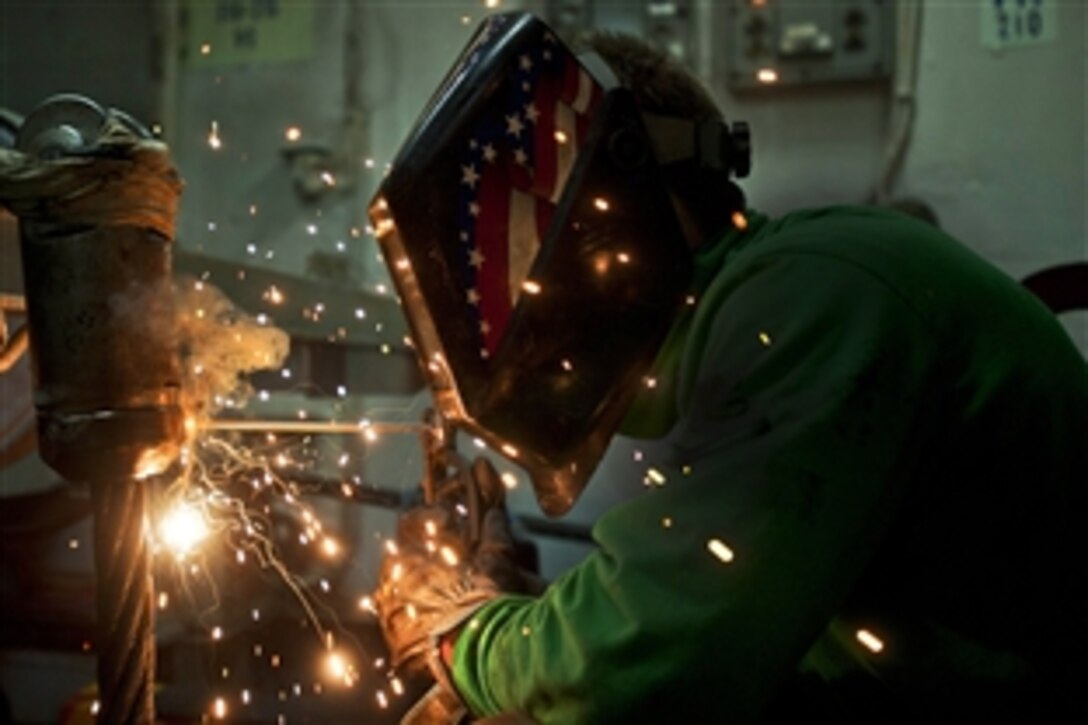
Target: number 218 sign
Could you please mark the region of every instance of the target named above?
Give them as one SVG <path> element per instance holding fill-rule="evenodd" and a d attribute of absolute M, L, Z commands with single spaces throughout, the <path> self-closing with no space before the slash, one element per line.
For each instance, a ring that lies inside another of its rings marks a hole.
<path fill-rule="evenodd" d="M 1018 46 L 1052 42 L 1057 37 L 1057 20 L 1058 0 L 985 0 L 982 4 L 982 42 L 985 47 L 996 49 L 1012 46 Z"/>

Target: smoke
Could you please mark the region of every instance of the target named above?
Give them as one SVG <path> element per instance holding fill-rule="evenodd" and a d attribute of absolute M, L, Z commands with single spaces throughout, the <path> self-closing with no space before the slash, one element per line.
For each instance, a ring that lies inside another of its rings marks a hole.
<path fill-rule="evenodd" d="M 238 408 L 244 406 L 253 390 L 245 376 L 253 371 L 281 367 L 289 352 L 289 336 L 284 330 L 260 322 L 235 306 L 222 291 L 206 282 L 183 277 L 178 282 L 175 295 L 176 333 L 182 369 L 182 404 L 188 415 L 201 419 L 209 417 L 222 408 Z"/>

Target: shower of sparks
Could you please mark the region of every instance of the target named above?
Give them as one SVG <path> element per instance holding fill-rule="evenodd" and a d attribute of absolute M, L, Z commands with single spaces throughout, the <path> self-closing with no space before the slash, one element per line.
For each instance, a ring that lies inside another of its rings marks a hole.
<path fill-rule="evenodd" d="M 162 493 L 156 509 L 165 512 L 149 530 L 157 547 L 172 554 L 176 562 L 189 557 L 185 567 L 174 568 L 184 591 L 197 581 L 211 581 L 213 559 L 225 547 L 238 566 L 251 566 L 274 573 L 292 596 L 321 643 L 331 642 L 331 631 L 321 617 L 334 614 L 330 603 L 323 599 L 332 589 L 325 577 L 310 583 L 288 569 L 280 555 L 275 533 L 285 518 L 300 530 L 299 539 L 312 554 L 329 559 L 339 558 L 345 548 L 336 538 L 328 534 L 315 511 L 304 502 L 304 488 L 291 480 L 294 473 L 304 473 L 315 464 L 314 451 L 306 445 L 312 438 L 304 433 L 292 436 L 293 428 L 322 424 L 289 422 L 279 430 L 263 421 L 250 421 L 252 426 L 223 421 L 223 429 L 208 419 L 189 429 L 191 436 L 185 450 L 183 475 Z M 323 669 L 335 682 L 351 687 L 359 680 L 348 653 L 327 646 Z M 217 625 L 209 629 L 212 642 L 226 640 L 227 628 Z M 212 703 L 211 715 L 219 720 L 226 717 L 226 701 Z M 338 432 L 360 434 L 358 424 L 341 424 Z M 262 611 L 254 606 L 249 613 L 252 622 L 262 622 Z M 280 667 L 280 656 L 274 653 L 269 660 L 270 667 Z M 372 612 L 373 604 L 364 598 L 359 608 Z M 166 607 L 166 592 L 159 592 L 159 609 Z M 416 434 L 421 426 L 405 426 L 405 430 Z M 208 565 L 189 564 L 195 556 Z"/>

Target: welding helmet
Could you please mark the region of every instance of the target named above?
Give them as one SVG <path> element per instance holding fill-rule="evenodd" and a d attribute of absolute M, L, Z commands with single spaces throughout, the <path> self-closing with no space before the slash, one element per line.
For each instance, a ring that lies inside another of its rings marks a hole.
<path fill-rule="evenodd" d="M 714 158 L 713 163 L 730 163 L 729 154 L 741 159 L 723 123 L 710 131 L 684 119 L 649 118 L 640 112 L 630 91 L 617 86 L 600 58 L 574 55 L 543 22 L 525 13 L 490 15 L 478 29 L 408 135 L 369 208 L 372 224 L 406 313 L 416 349 L 439 410 L 449 421 L 481 438 L 528 471 L 541 509 L 553 517 L 565 513 L 577 499 L 614 433 L 686 295 L 692 261 L 660 170 L 661 156 Z M 674 139 L 668 149 L 652 142 L 650 124 Z"/>

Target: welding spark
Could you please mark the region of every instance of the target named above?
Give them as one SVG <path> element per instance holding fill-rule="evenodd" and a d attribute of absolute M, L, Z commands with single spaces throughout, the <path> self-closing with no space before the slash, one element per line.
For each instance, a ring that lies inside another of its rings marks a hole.
<path fill-rule="evenodd" d="M 733 561 L 734 557 L 733 551 L 723 542 L 719 539 L 713 538 L 707 542 L 707 549 L 717 558 L 724 563 L 729 563 Z"/>
<path fill-rule="evenodd" d="M 647 469 L 644 481 L 645 485 L 654 485 L 659 487 L 664 485 L 667 479 L 661 471 L 655 468 L 651 467 Z"/>
<path fill-rule="evenodd" d="M 450 546 L 442 546 L 439 551 L 440 555 L 447 565 L 451 566 L 455 566 L 460 562 L 457 554 Z"/>
<path fill-rule="evenodd" d="M 222 146 L 222 142 L 219 135 L 218 122 L 214 120 L 211 123 L 211 128 L 207 140 L 209 147 L 215 150 L 219 150 Z"/>
<path fill-rule="evenodd" d="M 285 297 L 282 291 L 274 285 L 270 285 L 266 290 L 262 296 L 264 300 L 272 304 L 279 305 L 284 301 Z"/>
<path fill-rule="evenodd" d="M 164 515 L 159 524 L 159 540 L 180 559 L 184 557 L 193 550 L 208 536 L 209 530 L 207 522 L 200 510 L 191 504 L 185 503 L 180 503 Z"/>
<path fill-rule="evenodd" d="M 326 669 L 336 680 L 346 680 L 348 673 L 348 665 L 343 655 L 337 652 L 330 652 L 326 659 Z"/>
<path fill-rule="evenodd" d="M 856 632 L 856 637 L 859 642 L 868 649 L 875 654 L 883 651 L 884 647 L 884 642 L 867 629 L 861 629 Z"/>

